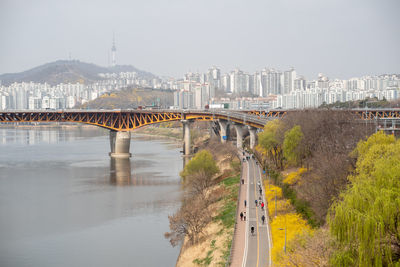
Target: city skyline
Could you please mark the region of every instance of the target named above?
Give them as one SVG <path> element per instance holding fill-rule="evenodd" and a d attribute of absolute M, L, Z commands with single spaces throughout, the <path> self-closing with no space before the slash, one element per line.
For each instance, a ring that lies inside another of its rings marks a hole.
<path fill-rule="evenodd" d="M 59 109 L 72 108 L 98 98 L 110 92 L 115 92 L 125 88 L 141 87 L 147 89 L 152 88 L 162 90 L 170 89 L 174 90 L 174 101 L 169 103 L 163 102 L 164 108 L 202 109 L 207 106 L 215 108 L 247 109 L 294 108 L 316 108 L 324 104 L 328 104 L 373 98 L 392 101 L 400 98 L 400 75 L 389 75 L 356 77 L 348 80 L 332 79 L 320 73 L 317 80 L 307 80 L 302 75 L 298 75 L 294 68 L 282 71 L 274 69 L 265 69 L 252 74 L 236 69 L 227 73 L 221 73 L 220 69 L 214 66 L 204 73 L 186 73 L 182 79 L 165 79 L 153 76 L 147 77 L 136 72 L 104 73 L 99 73 L 97 81 L 85 84 L 78 82 L 62 82 L 55 85 L 33 82 L 13 83 L 8 86 L 0 86 L 0 110 L 13 109 L 27 109 L 31 110 L 44 109 Z M 129 108 L 136 107 L 131 102 Z"/>
<path fill-rule="evenodd" d="M 7 36 L 0 47 L 0 73 L 20 72 L 41 64 L 59 59 L 71 58 L 104 66 L 108 64 L 114 31 L 117 49 L 117 64 L 130 64 L 160 76 L 180 77 L 187 72 L 205 71 L 209 66 L 215 64 L 225 71 L 237 68 L 252 72 L 268 67 L 287 69 L 293 66 L 309 79 L 313 78 L 320 72 L 332 77 L 343 79 L 365 75 L 375 75 L 398 72 L 400 68 L 400 53 L 397 48 L 400 38 L 397 33 L 400 26 L 397 14 L 400 4 L 396 1 L 326 1 L 306 0 L 299 2 L 285 1 L 274 2 L 270 1 L 246 3 L 235 1 L 220 1 L 215 3 L 210 1 L 194 2 L 170 1 L 166 3 L 156 0 L 141 2 L 116 1 L 112 3 L 105 1 L 71 1 L 67 2 L 42 0 L 33 3 L 26 1 L 3 1 L 0 5 L 0 35 Z"/>
<path fill-rule="evenodd" d="M 53 62 L 43 62 L 42 64 L 34 66 L 31 68 L 22 70 L 18 72 L 13 73 L 9 72 L 0 73 L 0 75 L 7 74 L 16 74 L 31 70 L 35 68 L 40 67 L 44 65 L 59 62 L 79 62 L 96 65 L 100 67 L 107 67 L 111 68 L 117 66 L 133 66 L 139 70 L 144 71 L 151 73 L 160 78 L 165 79 L 169 79 L 169 78 L 177 80 L 186 78 L 185 77 L 188 73 L 197 74 L 201 74 L 207 72 L 211 68 L 218 68 L 221 72 L 226 74 L 236 70 L 241 71 L 247 74 L 253 74 L 261 72 L 264 70 L 275 70 L 281 72 L 291 69 L 299 70 L 297 73 L 298 74 L 307 80 L 316 80 L 321 74 L 331 79 L 337 79 L 346 80 L 350 79 L 370 76 L 393 75 L 400 75 L 400 69 L 396 72 L 378 73 L 361 73 L 360 75 L 343 78 L 339 77 L 335 77 L 324 72 L 316 70 L 310 77 L 303 74 L 304 73 L 293 65 L 293 64 L 283 68 L 279 68 L 275 66 L 265 65 L 253 71 L 237 67 L 229 69 L 217 64 L 210 64 L 205 68 L 200 70 L 194 68 L 190 68 L 187 70 L 176 76 L 160 75 L 151 71 L 152 70 L 143 69 L 132 64 L 119 64 L 116 58 L 117 53 L 115 44 L 113 44 L 109 52 L 108 57 L 107 64 L 101 65 L 91 62 L 85 62 L 79 59 L 57 59 Z M 119 72 L 115 73 L 118 74 Z"/>

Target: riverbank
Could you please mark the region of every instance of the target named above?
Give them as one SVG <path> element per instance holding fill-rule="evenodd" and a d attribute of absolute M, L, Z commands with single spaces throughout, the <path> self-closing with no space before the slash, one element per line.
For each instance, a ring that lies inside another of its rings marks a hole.
<path fill-rule="evenodd" d="M 200 240 L 195 244 L 191 244 L 188 237 L 185 237 L 176 266 L 225 266 L 229 259 L 236 218 L 238 192 L 240 184 L 240 161 L 236 155 L 236 149 L 229 144 L 222 144 L 217 140 L 212 140 L 208 139 L 199 147 L 199 151 L 205 149 L 211 152 L 220 171 L 215 180 L 215 184 L 206 190 L 208 195 L 212 194 L 218 196 L 217 200 L 209 206 L 208 210 L 212 212 L 203 216 L 211 216 L 211 220 L 204 229 Z"/>
<path fill-rule="evenodd" d="M 139 128 L 131 132 L 133 133 L 131 134 L 138 135 L 154 136 L 159 137 L 166 138 L 178 141 L 182 141 L 182 136 L 183 132 L 182 131 L 182 127 L 173 127 L 175 128 L 169 127 L 148 126 L 146 127 Z"/>

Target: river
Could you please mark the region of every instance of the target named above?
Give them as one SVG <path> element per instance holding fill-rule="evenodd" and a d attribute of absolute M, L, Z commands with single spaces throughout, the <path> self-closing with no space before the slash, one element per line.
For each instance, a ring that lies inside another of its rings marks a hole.
<path fill-rule="evenodd" d="M 168 216 L 179 207 L 181 192 L 179 172 L 182 168 L 181 148 L 170 141 L 149 139 L 134 135 L 131 144 L 132 159 L 128 160 L 113 160 L 108 157 L 109 147 L 108 131 L 101 128 L 70 126 L 68 127 L 32 127 L 0 128 L 0 266 L 69 266 L 174 266 L 179 253 L 179 248 L 173 248 L 164 237 L 164 233 L 169 230 Z"/>

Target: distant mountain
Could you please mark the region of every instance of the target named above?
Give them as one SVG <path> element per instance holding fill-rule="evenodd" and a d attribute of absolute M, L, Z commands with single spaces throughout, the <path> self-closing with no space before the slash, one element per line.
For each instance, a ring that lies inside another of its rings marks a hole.
<path fill-rule="evenodd" d="M 130 65 L 118 65 L 114 67 L 102 67 L 94 64 L 82 62 L 77 60 L 60 60 L 42 65 L 20 73 L 9 73 L 0 75 L 0 79 L 3 85 L 9 85 L 15 82 L 29 82 L 44 83 L 46 82 L 52 85 L 60 83 L 77 83 L 75 82 L 89 83 L 103 79 L 97 74 L 102 73 L 136 72 L 137 72 L 139 76 L 150 79 L 156 77 L 154 74 L 140 70 Z"/>
<path fill-rule="evenodd" d="M 142 88 L 128 87 L 117 91 L 106 93 L 99 97 L 82 105 L 77 106 L 76 108 L 85 109 L 131 109 L 136 108 L 139 106 L 159 106 L 163 108 L 167 108 L 175 103 L 174 102 L 173 95 L 174 91 L 170 90 L 164 90 L 148 88 Z"/>

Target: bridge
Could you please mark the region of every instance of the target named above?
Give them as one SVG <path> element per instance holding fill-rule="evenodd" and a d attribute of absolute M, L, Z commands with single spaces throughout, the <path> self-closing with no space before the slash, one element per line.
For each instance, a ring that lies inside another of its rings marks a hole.
<path fill-rule="evenodd" d="M 58 110 L 50 111 L 46 110 L 40 111 L 19 110 L 17 111 L 0 111 L 0 123 L 50 122 L 65 122 L 82 123 L 105 128 L 110 130 L 110 143 L 111 149 L 110 156 L 123 158 L 130 157 L 130 145 L 131 131 L 144 126 L 158 123 L 174 121 L 181 121 L 183 125 L 184 137 L 184 149 L 185 155 L 191 155 L 190 138 L 190 124 L 194 121 L 213 121 L 219 123 L 219 133 L 221 137 L 221 142 L 226 142 L 228 125 L 233 122 L 237 137 L 237 146 L 242 147 L 243 138 L 248 131 L 250 135 L 250 143 L 252 148 L 256 145 L 257 130 L 262 129 L 270 118 L 259 116 L 238 111 L 224 110 L 212 111 L 206 110 L 202 111 L 198 110 Z"/>
<path fill-rule="evenodd" d="M 227 131 L 229 124 L 233 124 L 237 138 L 237 147 L 241 148 L 246 134 L 250 134 L 250 147 L 254 148 L 257 136 L 257 131 L 263 129 L 265 124 L 270 120 L 276 118 L 281 118 L 292 112 L 299 112 L 299 110 L 273 110 L 267 111 L 245 110 L 51 110 L 34 111 L 26 110 L 20 110 L 18 111 L 0 111 L 0 123 L 35 122 L 65 122 L 82 123 L 105 128 L 110 130 L 110 143 L 111 149 L 110 156 L 126 158 L 131 156 L 130 151 L 130 145 L 131 131 L 144 126 L 158 123 L 174 121 L 181 121 L 183 125 L 184 139 L 184 151 L 185 155 L 191 155 L 190 138 L 190 124 L 194 121 L 212 121 L 218 123 L 221 142 L 226 142 L 227 136 Z M 390 131 L 400 130 L 400 109 L 353 109 L 349 110 L 338 110 L 345 112 L 352 112 L 362 120 L 372 120 L 379 121 L 379 128 L 383 130 Z"/>
<path fill-rule="evenodd" d="M 400 108 L 393 108 L 369 109 L 371 108 L 363 109 L 332 109 L 336 111 L 349 112 L 349 111 L 356 115 L 360 119 L 364 120 L 395 119 L 400 119 Z M 268 118 L 281 118 L 288 114 L 292 112 L 298 112 L 302 110 L 284 110 L 278 109 L 276 110 L 270 110 L 266 111 L 262 110 L 263 111 L 251 110 L 243 111 L 243 112 L 261 117 Z"/>

